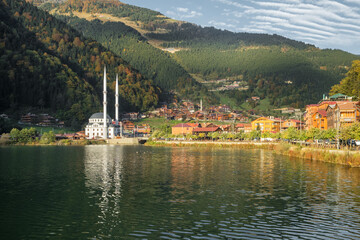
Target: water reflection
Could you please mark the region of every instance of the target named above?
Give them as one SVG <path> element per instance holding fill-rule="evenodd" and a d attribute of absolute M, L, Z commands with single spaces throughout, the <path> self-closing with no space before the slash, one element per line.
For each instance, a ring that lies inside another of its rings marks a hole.
<path fill-rule="evenodd" d="M 170 161 L 170 177 L 163 179 L 158 179 L 158 184 L 169 190 L 167 197 L 164 193 L 152 197 L 159 202 L 168 201 L 167 209 L 170 213 L 157 216 L 167 220 L 166 224 L 160 225 L 150 219 L 152 232 L 140 227 L 129 235 L 138 237 L 191 238 L 288 238 L 300 237 L 320 239 L 327 238 L 354 238 L 355 234 L 360 232 L 352 226 L 359 225 L 359 211 L 354 209 L 360 204 L 355 194 L 360 192 L 358 187 L 346 175 L 354 170 L 345 167 L 296 159 L 290 159 L 262 150 L 243 151 L 227 149 L 226 150 L 174 148 L 166 149 L 167 153 L 159 161 L 166 163 Z M 353 172 L 359 174 L 358 169 Z M 146 173 L 146 167 L 142 169 Z"/>
<path fill-rule="evenodd" d="M 98 219 L 96 225 L 98 230 L 97 232 L 97 236 L 106 236 L 112 228 L 117 228 L 121 223 L 118 219 L 121 213 L 120 203 L 122 191 L 121 187 L 123 163 L 123 148 L 112 146 L 105 146 L 101 145 L 99 146 L 86 146 L 84 160 L 85 185 L 90 195 L 90 199 L 94 201 L 98 208 L 99 213 L 97 217 Z"/>

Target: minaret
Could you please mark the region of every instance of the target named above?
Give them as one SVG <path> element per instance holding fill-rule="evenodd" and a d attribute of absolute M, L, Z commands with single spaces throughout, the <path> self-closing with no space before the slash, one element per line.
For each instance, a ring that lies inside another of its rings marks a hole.
<path fill-rule="evenodd" d="M 200 109 L 201 113 L 203 110 L 203 106 L 202 99 L 200 99 Z"/>
<path fill-rule="evenodd" d="M 104 123 L 104 127 L 103 134 L 104 132 L 103 138 L 106 139 L 108 138 L 107 118 L 107 97 L 106 76 L 106 66 L 104 66 L 104 74 L 103 91 L 103 111 Z"/>
<path fill-rule="evenodd" d="M 115 118 L 116 126 L 118 126 L 119 122 L 119 99 L 118 84 L 118 74 L 116 74 L 116 87 L 115 102 Z"/>

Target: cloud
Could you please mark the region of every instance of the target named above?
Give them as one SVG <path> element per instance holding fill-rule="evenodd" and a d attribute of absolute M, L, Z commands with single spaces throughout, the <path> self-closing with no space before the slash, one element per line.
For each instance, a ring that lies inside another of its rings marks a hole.
<path fill-rule="evenodd" d="M 208 22 L 208 24 L 217 28 L 223 29 L 236 28 L 236 25 L 223 22 L 219 22 L 214 20 L 212 20 Z"/>
<path fill-rule="evenodd" d="M 182 7 L 178 7 L 173 9 L 175 10 L 173 11 L 167 11 L 166 14 L 167 15 L 173 18 L 184 20 L 186 19 L 198 17 L 202 16 L 204 15 L 200 12 L 193 10 L 191 10 L 187 8 Z"/>
<path fill-rule="evenodd" d="M 356 45 L 356 38 L 360 38 L 360 0 L 319 0 L 315 1 L 301 0 L 260 0 L 262 1 L 250 0 L 236 1 L 234 0 L 211 0 L 224 6 L 221 15 L 225 17 L 221 25 L 226 26 L 231 30 L 236 31 L 262 32 L 271 34 L 274 33 L 281 34 L 288 37 L 318 45 L 318 43 L 329 45 L 329 41 L 339 41 L 335 44 L 340 44 L 344 39 L 352 45 Z M 229 24 L 236 18 L 243 25 L 233 24 Z"/>

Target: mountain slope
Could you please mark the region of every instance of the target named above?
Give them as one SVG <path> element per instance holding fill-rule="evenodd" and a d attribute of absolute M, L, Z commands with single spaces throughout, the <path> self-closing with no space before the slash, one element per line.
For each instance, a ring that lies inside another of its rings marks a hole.
<path fill-rule="evenodd" d="M 86 36 L 96 40 L 127 61 L 144 75 L 153 80 L 154 84 L 166 91 L 173 91 L 182 97 L 197 100 L 201 97 L 207 102 L 212 103 L 216 101 L 213 95 L 207 92 L 207 89 L 193 79 L 170 55 L 170 54 L 152 46 L 143 36 L 144 32 L 140 33 L 135 29 L 126 25 L 122 21 L 127 23 L 132 22 L 131 26 L 136 26 L 136 22 L 142 25 L 148 22 L 156 21 L 160 19 L 164 20 L 160 13 L 120 3 L 117 1 L 108 1 L 77 0 L 73 1 L 68 1 L 61 4 L 54 4 L 48 3 L 40 7 L 47 10 L 58 18 L 80 31 Z M 129 17 L 123 17 L 130 15 Z"/>
<path fill-rule="evenodd" d="M 1 9 L 0 16 L 1 35 L 0 39 L 0 69 L 2 78 L 0 80 L 1 91 L 0 102 L 0 112 L 10 108 L 14 110 L 29 106 L 31 107 L 44 108 L 56 113 L 59 117 L 77 125 L 83 123 L 91 113 L 100 109 L 101 105 L 99 100 L 102 90 L 101 80 L 104 63 L 108 66 L 110 83 L 110 94 L 114 89 L 114 78 L 115 72 L 119 73 L 120 83 L 121 106 L 123 110 L 143 110 L 157 104 L 158 98 L 155 88 L 142 75 L 132 68 L 128 64 L 93 40 L 86 39 L 76 31 L 47 13 L 23 1 L 8 1 L 0 2 Z"/>
<path fill-rule="evenodd" d="M 77 0 L 71 0 L 58 5 L 46 6 L 54 14 L 67 15 L 66 21 L 87 35 L 97 40 L 125 58 L 158 84 L 166 89 L 176 86 L 186 78 L 193 91 L 198 91 L 199 87 L 191 83 L 191 77 L 182 77 L 174 80 L 172 76 L 169 80 L 176 83 L 166 85 L 166 76 L 174 73 L 173 68 L 168 67 L 176 64 L 180 65 L 193 77 L 205 86 L 209 86 L 213 91 L 228 90 L 224 92 L 219 92 L 219 96 L 225 96 L 235 99 L 239 105 L 247 98 L 255 95 L 268 99 L 273 106 L 291 105 L 295 107 L 302 107 L 306 104 L 317 101 L 323 94 L 328 92 L 331 86 L 338 83 L 344 76 L 352 61 L 360 57 L 338 50 L 321 50 L 312 45 L 307 44 L 276 35 L 241 33 L 234 33 L 209 27 L 204 28 L 193 24 L 170 19 L 154 11 L 111 1 Z M 149 59 L 157 59 L 162 54 L 152 48 L 149 44 L 157 48 L 173 52 L 160 61 L 156 60 L 164 68 L 158 68 Z M 223 85 L 223 81 L 234 86 L 240 82 L 240 86 L 234 90 Z M 97 31 L 101 31 L 106 37 L 101 36 Z M 88 20 L 78 20 L 75 16 Z M 159 81 L 159 74 L 164 77 Z M 127 28 L 119 22 L 126 24 Z"/>

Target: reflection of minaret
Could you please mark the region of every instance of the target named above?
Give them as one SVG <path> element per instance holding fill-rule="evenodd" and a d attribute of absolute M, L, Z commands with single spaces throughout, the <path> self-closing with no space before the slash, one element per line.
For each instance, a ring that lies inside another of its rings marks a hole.
<path fill-rule="evenodd" d="M 104 234 L 110 227 L 115 229 L 121 225 L 121 222 L 117 221 L 120 217 L 120 205 L 122 189 L 123 155 L 124 157 L 123 148 L 121 147 L 102 145 L 89 145 L 84 147 L 85 151 L 84 162 L 85 184 L 86 188 L 89 194 L 93 195 L 95 200 L 95 205 L 94 212 L 98 220 L 99 231 L 100 234 Z"/>
<path fill-rule="evenodd" d="M 103 91 L 103 113 L 104 123 L 104 127 L 103 134 L 104 132 L 103 138 L 106 139 L 108 138 L 107 120 L 107 99 L 106 82 L 106 66 L 104 66 L 104 74 Z"/>

